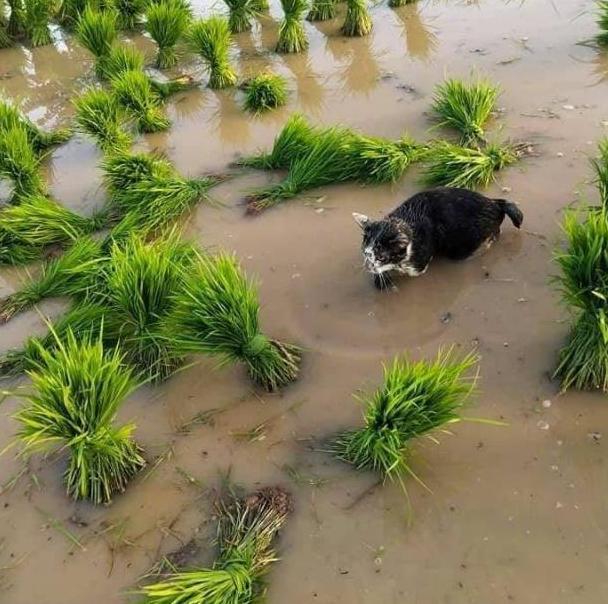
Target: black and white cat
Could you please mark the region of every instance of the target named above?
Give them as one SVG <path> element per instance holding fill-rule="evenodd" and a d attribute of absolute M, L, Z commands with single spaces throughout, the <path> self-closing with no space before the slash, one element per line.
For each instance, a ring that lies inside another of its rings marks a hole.
<path fill-rule="evenodd" d="M 518 229 L 523 221 L 523 214 L 514 203 L 500 199 L 491 199 L 470 190 L 446 187 L 433 189 L 419 193 L 407 200 L 381 220 L 373 221 L 363 214 L 354 213 L 353 217 L 363 230 L 362 252 L 367 270 L 373 274 L 376 286 L 381 288 L 390 283 L 389 274 L 393 272 L 413 277 L 423 274 L 434 256 L 443 256 L 456 260 L 467 258 L 484 244 L 488 247 L 498 238 L 502 222 L 507 215 Z"/>

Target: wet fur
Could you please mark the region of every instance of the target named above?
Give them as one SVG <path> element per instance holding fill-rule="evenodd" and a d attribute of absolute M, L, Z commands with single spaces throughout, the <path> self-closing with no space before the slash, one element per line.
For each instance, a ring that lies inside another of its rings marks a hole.
<path fill-rule="evenodd" d="M 514 203 L 500 199 L 491 199 L 473 191 L 457 188 L 438 188 L 419 193 L 410 198 L 381 220 L 372 221 L 362 214 L 354 214 L 355 219 L 363 229 L 362 249 L 366 267 L 374 276 L 376 285 L 381 288 L 390 282 L 390 272 L 416 276 L 423 274 L 434 256 L 442 256 L 455 260 L 459 260 L 469 257 L 484 244 L 489 245 L 499 237 L 501 224 L 507 215 L 518 229 L 523 222 L 523 214 Z"/>

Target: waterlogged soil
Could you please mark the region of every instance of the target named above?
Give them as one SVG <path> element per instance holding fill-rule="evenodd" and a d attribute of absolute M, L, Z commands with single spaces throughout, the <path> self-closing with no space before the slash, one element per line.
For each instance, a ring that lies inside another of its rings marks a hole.
<path fill-rule="evenodd" d="M 269 67 L 289 78 L 289 107 L 255 120 L 242 111 L 241 92 L 200 89 L 175 96 L 169 104 L 172 130 L 138 140 L 137 148 L 164 151 L 184 174 L 223 173 L 234 158 L 267 146 L 294 109 L 323 124 L 344 123 L 374 135 L 430 137 L 428 112 L 434 86 L 447 74 L 465 76 L 473 69 L 501 83 L 500 113 L 492 125 L 493 137 L 530 141 L 536 154 L 503 174 L 490 193 L 519 201 L 527 219 L 521 233 L 506 224 L 502 238 L 489 252 L 462 263 L 435 262 L 426 276 L 398 283 L 398 291 L 377 292 L 361 269 L 358 229 L 351 219 L 352 210 L 378 216 L 420 188 L 414 170 L 393 186 L 342 185 L 311 192 L 255 218 L 244 216 L 243 193 L 275 177 L 243 170 L 213 192 L 221 207 L 198 207 L 188 221 L 187 233 L 206 247 L 234 250 L 260 282 L 263 327 L 270 335 L 299 343 L 306 349 L 300 381 L 277 397 L 254 391 L 240 368 L 217 368 L 212 360 L 195 363 L 162 386 L 140 389 L 123 407 L 120 417 L 137 422 L 137 437 L 146 449 L 151 467 L 107 508 L 71 503 L 64 494 L 61 477 L 65 461 L 63 455 L 34 456 L 25 467 L 13 448 L 0 457 L 0 601 L 12 604 L 114 604 L 132 599 L 138 580 L 164 556 L 179 549 L 180 562 L 202 564 L 213 560 L 211 494 L 227 478 L 249 489 L 278 483 L 292 490 L 297 507 L 278 543 L 281 558 L 268 577 L 268 602 L 301 604 L 484 603 L 599 603 L 608 601 L 608 523 L 605 507 L 608 479 L 606 461 L 608 406 L 602 394 L 560 393 L 550 376 L 567 330 L 566 316 L 551 285 L 552 252 L 562 239 L 559 224 L 563 209 L 591 193 L 588 160 L 607 125 L 608 55 L 581 43 L 595 34 L 592 1 L 557 0 L 422 2 L 394 10 L 373 5 L 374 33 L 359 40 L 339 36 L 340 19 L 305 27 L 311 44 L 308 53 L 287 57 L 273 54 L 280 12 L 277 1 L 252 32 L 236 36 L 234 59 L 242 76 Z M 480 351 L 480 392 L 466 416 L 503 422 L 501 426 L 471 421 L 456 425 L 436 443 L 420 442 L 412 450 L 412 467 L 426 488 L 408 479 L 407 498 L 397 484 L 378 485 L 374 476 L 354 471 L 323 453 L 323 437 L 360 422 L 361 412 L 351 393 L 379 384 L 382 363 L 405 350 L 417 358 L 432 356 L 441 345 Z M 0 50 L 0 86 L 6 97 L 20 99 L 30 116 L 48 127 L 70 121 L 69 98 L 93 78 L 88 54 L 57 32 L 54 48 Z M 97 166 L 101 156 L 90 141 L 78 136 L 48 157 L 47 174 L 53 194 L 70 208 L 89 214 L 105 199 Z M 2 352 L 44 330 L 42 316 L 56 316 L 66 304 L 54 300 L 0 328 Z M 0 449 L 12 442 L 16 401 L 12 397 L 1 406 Z M 17 289 L 24 271 L 0 271 L 0 295 Z M 204 76 L 196 59 L 184 59 L 180 69 Z M 151 52 L 150 42 L 136 37 L 135 42 Z"/>

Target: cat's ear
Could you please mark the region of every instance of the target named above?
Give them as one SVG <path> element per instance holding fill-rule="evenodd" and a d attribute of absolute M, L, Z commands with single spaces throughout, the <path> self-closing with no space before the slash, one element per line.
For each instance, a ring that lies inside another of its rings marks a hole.
<path fill-rule="evenodd" d="M 363 229 L 369 224 L 370 220 L 368 216 L 355 212 L 353 212 L 352 215 L 356 223 Z"/>

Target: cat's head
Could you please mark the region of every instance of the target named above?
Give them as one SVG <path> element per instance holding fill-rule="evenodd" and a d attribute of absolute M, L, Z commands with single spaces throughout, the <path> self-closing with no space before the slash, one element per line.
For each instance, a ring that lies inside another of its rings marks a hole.
<path fill-rule="evenodd" d="M 363 231 L 362 251 L 366 268 L 369 272 L 378 275 L 398 268 L 411 257 L 412 250 L 412 231 L 406 222 L 396 217 L 391 217 L 376 221 L 372 221 L 365 215 L 353 212 L 353 218 Z"/>

